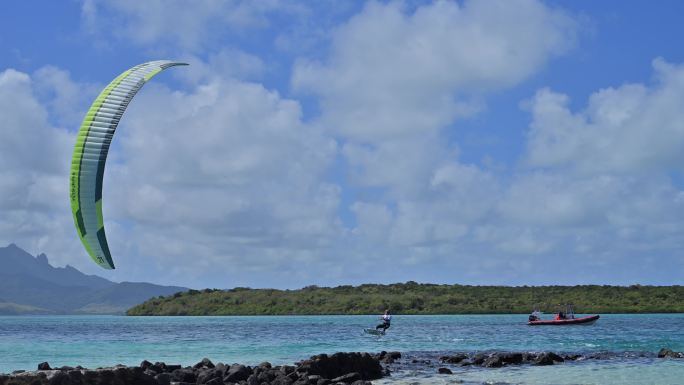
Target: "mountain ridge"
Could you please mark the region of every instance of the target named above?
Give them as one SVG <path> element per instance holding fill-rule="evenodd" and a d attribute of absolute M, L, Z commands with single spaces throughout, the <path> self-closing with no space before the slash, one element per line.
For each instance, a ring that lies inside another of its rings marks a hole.
<path fill-rule="evenodd" d="M 113 282 L 96 275 L 86 275 L 70 265 L 63 267 L 55 267 L 50 264 L 47 256 L 43 253 L 33 256 L 13 243 L 5 247 L 0 247 L 0 310 L 0 315 L 17 314 L 122 314 L 130 307 L 153 297 L 172 294 L 176 292 L 188 290 L 188 288 L 176 286 L 164 286 L 143 282 Z"/>

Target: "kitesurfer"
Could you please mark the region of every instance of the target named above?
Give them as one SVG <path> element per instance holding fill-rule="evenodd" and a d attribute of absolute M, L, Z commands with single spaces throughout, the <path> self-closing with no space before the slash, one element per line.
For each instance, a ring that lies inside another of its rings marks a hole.
<path fill-rule="evenodd" d="M 382 329 L 383 332 L 390 327 L 391 319 L 392 317 L 389 310 L 388 308 L 380 318 L 383 322 L 382 323 L 376 326 L 376 330 L 381 329 Z"/>

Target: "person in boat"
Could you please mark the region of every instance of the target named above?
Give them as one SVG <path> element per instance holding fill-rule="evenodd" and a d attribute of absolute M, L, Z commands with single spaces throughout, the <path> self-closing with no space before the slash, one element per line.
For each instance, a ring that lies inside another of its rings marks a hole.
<path fill-rule="evenodd" d="M 555 316 L 555 320 L 562 320 L 566 319 L 566 317 L 564 313 L 562 312 L 564 311 L 559 311 L 559 313 Z"/>
<path fill-rule="evenodd" d="M 383 333 L 384 332 L 389 328 L 390 328 L 391 320 L 392 317 L 389 310 L 387 309 L 381 317 L 382 323 L 376 326 L 376 330 L 382 329 Z"/>
<path fill-rule="evenodd" d="M 528 321 L 532 322 L 540 320 L 536 313 L 533 312 L 533 313 L 529 315 L 528 320 Z"/>

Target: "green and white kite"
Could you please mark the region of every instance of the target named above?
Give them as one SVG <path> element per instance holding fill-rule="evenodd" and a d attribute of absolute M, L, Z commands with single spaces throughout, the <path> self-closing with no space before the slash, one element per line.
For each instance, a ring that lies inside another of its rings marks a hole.
<path fill-rule="evenodd" d="M 80 127 L 73 154 L 70 177 L 70 199 L 75 225 L 80 238 L 88 253 L 97 264 L 106 269 L 114 269 L 114 265 L 105 235 L 102 211 L 102 194 L 103 178 L 106 160 L 111 141 L 117 126 L 128 104 L 141 87 L 156 74 L 169 67 L 188 64 L 169 61 L 152 61 L 135 66 L 124 72 L 112 81 L 98 96 L 89 109 Z"/>

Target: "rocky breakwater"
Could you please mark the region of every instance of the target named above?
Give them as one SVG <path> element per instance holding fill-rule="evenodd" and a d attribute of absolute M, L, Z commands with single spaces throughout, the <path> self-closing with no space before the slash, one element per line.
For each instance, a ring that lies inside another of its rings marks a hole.
<path fill-rule="evenodd" d="M 440 357 L 440 362 L 443 363 L 461 366 L 476 366 L 494 368 L 512 365 L 530 364 L 535 365 L 551 365 L 569 360 L 575 360 L 579 357 L 578 355 L 558 354 L 551 352 L 532 353 L 528 352 L 500 352 L 482 353 L 469 354 L 465 353 L 459 353 L 452 355 Z"/>
<path fill-rule="evenodd" d="M 656 354 L 649 352 L 587 352 L 583 353 L 527 352 L 503 352 L 499 351 L 479 352 L 460 352 L 437 356 L 430 353 L 412 353 L 406 354 L 404 359 L 389 366 L 388 370 L 398 371 L 407 370 L 428 372 L 433 371 L 442 374 L 453 374 L 451 369 L 472 367 L 487 368 L 498 368 L 510 366 L 527 365 L 537 366 L 554 365 L 569 362 L 636 359 L 672 358 L 679 359 L 684 358 L 684 352 L 676 352 L 664 347 Z"/>
<path fill-rule="evenodd" d="M 292 365 L 274 366 L 267 362 L 254 367 L 240 364 L 227 365 L 222 363 L 215 364 L 207 358 L 193 366 L 169 365 L 161 362 L 153 363 L 144 360 L 139 366 L 131 367 L 120 365 L 114 367 L 91 370 L 80 367 L 63 367 L 54 369 L 46 362 L 40 364 L 37 371 L 25 372 L 19 371 L 9 375 L 0 375 L 0 385 L 185 385 L 194 384 L 217 385 L 371 385 L 370 380 L 381 378 L 385 373 L 380 363 L 384 356 L 365 353 L 337 353 L 330 355 L 320 354 Z"/>

